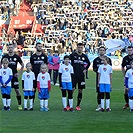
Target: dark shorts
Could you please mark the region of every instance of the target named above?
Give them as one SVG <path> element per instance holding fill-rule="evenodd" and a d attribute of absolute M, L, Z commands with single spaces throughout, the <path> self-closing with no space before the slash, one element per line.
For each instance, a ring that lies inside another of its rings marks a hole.
<path fill-rule="evenodd" d="M 19 89 L 19 85 L 18 78 L 13 76 L 11 83 L 12 84 L 12 88 L 17 89 Z"/>
<path fill-rule="evenodd" d="M 83 76 L 79 77 L 74 77 L 74 86 L 76 90 L 76 86 L 78 83 L 78 89 L 85 89 L 85 77 Z"/>

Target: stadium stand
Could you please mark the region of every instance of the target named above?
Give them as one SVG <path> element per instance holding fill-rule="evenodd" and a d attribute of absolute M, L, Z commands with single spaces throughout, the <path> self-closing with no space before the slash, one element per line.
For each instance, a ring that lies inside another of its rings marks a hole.
<path fill-rule="evenodd" d="M 59 52 L 70 52 L 76 48 L 76 43 L 81 41 L 85 44 L 85 48 L 92 54 L 97 54 L 97 48 L 101 45 L 103 45 L 105 41 L 112 38 L 121 39 L 125 41 L 127 45 L 133 45 L 133 29 L 132 31 L 133 23 L 133 4 L 132 0 L 88 0 L 72 0 L 74 1 L 66 0 L 25 0 L 17 2 L 12 0 L 7 1 L 0 1 L 0 15 L 1 19 L 0 22 L 4 24 L 0 24 L 0 34 L 2 37 L 2 42 L 1 40 L 2 45 L 11 42 L 17 45 L 21 45 L 23 50 L 23 48 L 30 49 L 26 52 L 24 52 L 28 50 L 24 50 L 23 54 L 25 55 L 29 52 L 31 54 L 35 45 L 38 41 L 43 43 L 45 49 L 53 49 L 59 50 Z M 61 48 L 65 49 L 62 51 Z"/>

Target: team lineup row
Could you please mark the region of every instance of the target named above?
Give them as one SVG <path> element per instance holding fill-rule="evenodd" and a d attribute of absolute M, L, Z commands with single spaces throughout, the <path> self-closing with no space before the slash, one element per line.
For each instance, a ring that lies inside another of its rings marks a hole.
<path fill-rule="evenodd" d="M 4 106 L 3 110 L 10 110 L 11 97 L 10 96 L 11 91 L 11 87 L 14 88 L 17 96 L 18 104 L 18 109 L 22 110 L 21 101 L 21 95 L 19 89 L 18 77 L 21 73 L 22 75 L 22 87 L 24 92 L 24 110 L 27 110 L 27 103 L 28 97 L 30 102 L 30 110 L 33 110 L 33 106 L 35 97 L 36 87 L 38 90 L 38 97 L 40 100 L 40 111 L 49 111 L 48 104 L 49 92 L 51 88 L 50 82 L 51 80 L 51 70 L 53 70 L 53 80 L 55 85 L 57 81 L 57 77 L 59 74 L 59 84 L 62 92 L 62 96 L 63 110 L 64 112 L 68 110 L 74 112 L 73 105 L 73 91 L 76 87 L 76 84 L 78 84 L 78 92 L 76 110 L 81 110 L 80 105 L 82 98 L 82 93 L 85 86 L 85 75 L 90 65 L 90 62 L 87 56 L 83 52 L 83 46 L 82 42 L 77 44 L 77 51 L 73 52 L 70 56 L 65 55 L 64 59 L 64 63 L 60 66 L 60 60 L 55 51 L 55 57 L 51 59 L 50 55 L 47 57 L 42 51 L 42 44 L 37 42 L 36 47 L 36 53 L 30 57 L 30 62 L 25 65 L 27 70 L 22 74 L 24 67 L 23 61 L 21 59 L 18 55 L 14 54 L 14 48 L 11 43 L 8 47 L 8 53 L 2 57 L 1 62 L 3 66 L 0 72 L 0 77 L 2 97 L 3 106 Z M 93 69 L 96 73 L 96 80 L 97 98 L 98 106 L 95 111 L 99 111 L 104 112 L 106 106 L 106 111 L 109 112 L 111 111 L 110 106 L 110 93 L 112 86 L 112 64 L 110 59 L 105 55 L 106 49 L 102 45 L 99 49 L 99 56 L 93 60 Z M 130 111 L 133 111 L 133 50 L 132 46 L 127 47 L 128 55 L 123 58 L 122 65 L 122 71 L 125 78 L 125 94 L 124 94 L 126 102 L 124 108 L 130 107 Z M 21 70 L 17 73 L 17 63 L 21 63 Z M 67 101 L 66 94 L 68 91 L 68 104 Z M 47 70 L 47 63 L 48 65 L 48 73 Z M 71 65 L 70 63 L 71 60 Z M 105 103 L 106 100 L 106 104 Z"/>

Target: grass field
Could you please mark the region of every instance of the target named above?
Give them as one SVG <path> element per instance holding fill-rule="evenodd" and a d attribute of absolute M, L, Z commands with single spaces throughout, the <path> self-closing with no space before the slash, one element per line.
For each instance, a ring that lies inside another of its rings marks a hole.
<path fill-rule="evenodd" d="M 119 71 L 114 71 L 113 76 L 113 89 L 111 93 L 111 107 L 112 111 L 110 113 L 104 112 L 95 112 L 95 108 L 97 107 L 95 87 L 95 75 L 91 70 L 89 73 L 89 80 L 86 81 L 86 89 L 84 90 L 82 103 L 81 104 L 81 111 L 75 111 L 74 113 L 70 112 L 65 112 L 67 113 L 62 112 L 63 107 L 61 101 L 61 93 L 58 87 L 52 86 L 52 90 L 50 93 L 49 105 L 50 111 L 48 112 L 40 112 L 39 109 L 39 101 L 37 97 L 36 98 L 35 102 L 34 111 L 18 111 L 17 108 L 17 102 L 15 96 L 14 89 L 12 92 L 12 98 L 11 111 L 0 111 L 0 129 L 0 133 L 132 133 L 133 131 L 133 113 L 129 113 L 129 109 L 125 110 L 122 109 L 123 105 L 124 105 L 123 90 L 123 80 L 122 73 Z M 77 89 L 74 93 L 74 108 L 76 105 Z M 0 110 L 2 109 L 2 104 L 0 101 Z"/>

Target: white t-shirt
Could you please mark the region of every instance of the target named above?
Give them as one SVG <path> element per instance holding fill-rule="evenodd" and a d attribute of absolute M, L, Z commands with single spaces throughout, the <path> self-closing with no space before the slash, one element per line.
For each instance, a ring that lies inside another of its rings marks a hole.
<path fill-rule="evenodd" d="M 22 80 L 24 80 L 24 89 L 27 91 L 32 91 L 33 87 L 33 80 L 35 80 L 35 76 L 33 72 L 32 71 L 28 72 L 25 71 L 22 75 Z"/>
<path fill-rule="evenodd" d="M 5 83 L 9 78 L 9 76 L 13 76 L 12 71 L 9 67 L 5 69 L 3 68 L 0 69 L 0 75 L 2 78 L 2 79 L 4 85 Z M 7 85 L 7 86 L 11 86 L 11 80 Z"/>
<path fill-rule="evenodd" d="M 68 66 L 64 64 L 62 64 L 61 66 L 60 64 L 59 73 L 63 74 L 62 75 L 62 77 L 61 81 L 64 82 L 71 82 L 72 81 L 71 78 L 71 74 L 75 73 L 73 71 L 73 67 L 69 64 Z"/>
<path fill-rule="evenodd" d="M 100 65 L 98 69 L 98 74 L 99 72 L 101 74 L 100 78 L 100 82 L 98 83 L 106 84 L 110 84 L 110 75 L 112 72 L 112 68 L 109 64 L 105 65 L 104 64 Z"/>
<path fill-rule="evenodd" d="M 50 81 L 50 76 L 48 72 L 44 73 L 46 74 L 40 73 L 39 73 L 37 77 L 37 81 L 41 82 L 40 83 L 40 88 L 48 88 L 48 81 Z"/>
<path fill-rule="evenodd" d="M 125 77 L 129 78 L 128 79 L 128 86 L 129 88 L 133 88 L 133 69 L 129 69 L 126 73 Z"/>

